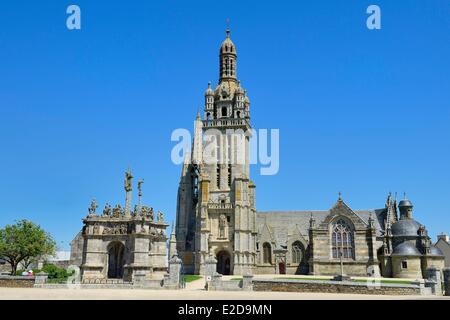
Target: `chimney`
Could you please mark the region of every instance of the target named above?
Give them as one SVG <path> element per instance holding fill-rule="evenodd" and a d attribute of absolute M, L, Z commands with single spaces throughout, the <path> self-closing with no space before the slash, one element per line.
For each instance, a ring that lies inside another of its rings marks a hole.
<path fill-rule="evenodd" d="M 448 243 L 449 241 L 449 236 L 447 234 L 441 233 L 442 234 L 438 235 L 438 241 L 441 239 Z"/>

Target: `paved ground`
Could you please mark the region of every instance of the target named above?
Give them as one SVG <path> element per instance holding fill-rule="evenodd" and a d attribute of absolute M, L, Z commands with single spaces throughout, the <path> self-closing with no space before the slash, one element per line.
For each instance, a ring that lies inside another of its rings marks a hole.
<path fill-rule="evenodd" d="M 394 300 L 417 299 L 432 299 L 435 297 L 409 296 L 392 296 L 370 295 L 336 294 L 312 293 L 269 292 L 207 292 L 203 290 L 187 289 L 181 291 L 173 290 L 149 290 L 127 289 L 85 289 L 81 290 L 73 289 L 49 289 L 27 288 L 0 288 L 0 300 L 25 300 L 29 299 L 44 300 L 65 300 L 69 299 L 78 300 L 170 300 L 228 300 L 232 299 L 239 300 L 313 300 L 317 299 L 332 300 Z M 441 299 L 450 299 L 450 297 L 438 297 Z"/>
<path fill-rule="evenodd" d="M 340 294 L 318 293 L 271 292 L 208 292 L 204 290 L 205 282 L 203 278 L 186 284 L 185 290 L 154 290 L 132 289 L 75 289 L 71 288 L 59 289 L 19 288 L 0 288 L 0 300 L 25 300 L 29 299 L 44 300 L 65 300 L 69 299 L 78 300 L 169 300 L 228 300 L 232 299 L 239 300 L 314 300 L 318 299 L 329 300 L 380 300 L 439 299 L 446 299 L 450 300 L 450 297 L 420 296 L 394 296 L 372 295 Z M 265 278 L 286 277 L 286 275 L 255 275 L 255 278 Z M 238 276 L 224 276 L 223 280 L 229 280 Z M 297 277 L 293 274 L 288 277 Z M 303 275 L 298 277 L 309 277 Z"/>

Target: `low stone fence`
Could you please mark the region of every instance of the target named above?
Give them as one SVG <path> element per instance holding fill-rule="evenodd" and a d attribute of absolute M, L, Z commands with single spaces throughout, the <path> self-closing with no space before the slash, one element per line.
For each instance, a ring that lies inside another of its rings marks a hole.
<path fill-rule="evenodd" d="M 280 279 L 255 279 L 253 282 L 253 291 L 260 291 L 293 292 L 309 292 L 338 293 L 361 294 L 392 295 L 418 295 L 425 294 L 424 284 L 419 282 L 410 285 L 406 284 L 367 283 L 331 281 L 325 280 L 302 280 Z"/>
<path fill-rule="evenodd" d="M 47 274 L 43 273 L 36 274 L 36 280 L 34 284 L 34 288 L 49 288 L 56 289 L 63 288 L 86 289 L 167 289 L 182 289 L 183 283 L 181 274 L 182 266 L 182 262 L 176 254 L 169 261 L 168 273 L 164 274 L 164 278 L 160 279 L 149 279 L 147 273 L 144 271 L 137 271 L 133 276 L 133 281 L 124 281 L 121 279 L 102 279 L 98 278 L 88 279 L 80 279 L 82 278 L 79 273 L 79 270 L 75 270 L 75 277 L 69 280 L 65 283 L 49 283 Z"/>
<path fill-rule="evenodd" d="M 222 275 L 216 273 L 206 281 L 205 289 L 209 291 L 252 291 L 253 289 L 252 283 L 253 277 L 252 275 L 244 275 L 242 279 L 234 280 L 222 281 Z"/>
<path fill-rule="evenodd" d="M 11 276 L 1 275 L 0 278 L 0 287 L 22 288 L 30 288 L 34 286 L 35 282 L 35 277 L 33 276 Z"/>

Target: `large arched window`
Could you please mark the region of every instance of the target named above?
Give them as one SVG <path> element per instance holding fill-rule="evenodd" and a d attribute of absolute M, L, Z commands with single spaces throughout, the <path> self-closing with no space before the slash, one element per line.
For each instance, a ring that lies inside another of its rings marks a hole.
<path fill-rule="evenodd" d="M 346 221 L 342 219 L 338 219 L 333 223 L 332 228 L 332 257 L 338 259 L 342 252 L 342 258 L 347 259 L 354 259 L 354 245 L 353 232 L 351 227 Z"/>
<path fill-rule="evenodd" d="M 303 254 L 302 250 L 302 246 L 300 242 L 301 241 L 295 241 L 292 245 L 292 263 L 296 263 L 296 264 L 301 262 Z"/>
<path fill-rule="evenodd" d="M 271 263 L 272 259 L 271 258 L 271 245 L 267 242 L 263 244 L 263 262 L 266 263 Z"/>

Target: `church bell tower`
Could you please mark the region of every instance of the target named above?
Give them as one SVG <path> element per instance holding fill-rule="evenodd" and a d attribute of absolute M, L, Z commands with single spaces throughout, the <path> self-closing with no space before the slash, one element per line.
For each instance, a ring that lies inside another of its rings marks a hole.
<path fill-rule="evenodd" d="M 209 82 L 205 95 L 205 102 L 203 116 L 198 113 L 194 124 L 194 137 L 190 154 L 186 155 L 182 171 L 178 193 L 176 235 L 178 252 L 183 261 L 186 273 L 204 274 L 205 259 L 213 255 L 217 260 L 217 271 L 222 274 L 242 274 L 253 271 L 256 261 L 256 227 L 255 186 L 250 179 L 249 160 L 249 143 L 251 136 L 250 113 L 250 102 L 246 92 L 237 79 L 237 53 L 236 48 L 230 37 L 230 30 L 226 29 L 226 39 L 220 45 L 219 58 L 219 81 L 214 90 Z"/>

